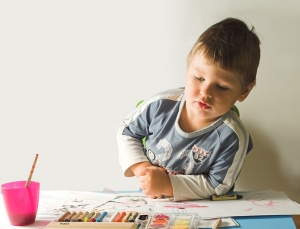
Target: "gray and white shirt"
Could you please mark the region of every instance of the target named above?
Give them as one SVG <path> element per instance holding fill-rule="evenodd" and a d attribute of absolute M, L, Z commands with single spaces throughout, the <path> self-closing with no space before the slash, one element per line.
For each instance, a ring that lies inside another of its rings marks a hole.
<path fill-rule="evenodd" d="M 125 176 L 134 176 L 129 167 L 143 161 L 149 161 L 154 165 L 163 167 L 169 175 L 173 187 L 174 199 L 175 201 L 207 198 L 211 195 L 221 195 L 227 193 L 234 184 L 242 168 L 246 155 L 252 148 L 252 141 L 249 134 L 239 118 L 234 111 L 230 110 L 216 121 L 205 128 L 191 133 L 184 132 L 179 126 L 178 121 L 185 101 L 183 88 L 179 88 L 170 90 L 160 93 L 145 101 L 123 120 L 117 131 L 117 138 L 120 163 Z M 143 148 L 142 140 L 146 136 L 146 143 Z"/>

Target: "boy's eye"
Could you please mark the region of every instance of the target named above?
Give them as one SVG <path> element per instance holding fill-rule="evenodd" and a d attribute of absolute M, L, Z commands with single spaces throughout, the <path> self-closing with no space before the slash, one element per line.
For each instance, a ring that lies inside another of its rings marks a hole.
<path fill-rule="evenodd" d="M 194 76 L 195 79 L 200 81 L 204 81 L 204 78 L 203 77 L 199 77 L 195 75 Z"/>
<path fill-rule="evenodd" d="M 219 85 L 217 85 L 218 88 L 222 90 L 228 90 L 229 88 L 225 86 Z"/>

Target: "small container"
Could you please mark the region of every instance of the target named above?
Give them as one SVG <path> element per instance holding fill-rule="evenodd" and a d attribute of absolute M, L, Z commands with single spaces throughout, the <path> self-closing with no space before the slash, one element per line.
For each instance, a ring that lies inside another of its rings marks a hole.
<path fill-rule="evenodd" d="M 40 182 L 30 181 L 28 186 L 25 188 L 26 181 L 16 181 L 7 183 L 1 185 L 1 190 L 6 210 L 10 223 L 15 226 L 23 226 L 31 224 L 35 222 L 39 202 L 40 186 Z"/>

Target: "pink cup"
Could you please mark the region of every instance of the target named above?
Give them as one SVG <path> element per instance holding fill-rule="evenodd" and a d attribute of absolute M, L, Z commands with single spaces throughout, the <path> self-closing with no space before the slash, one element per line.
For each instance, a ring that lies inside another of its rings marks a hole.
<path fill-rule="evenodd" d="M 38 208 L 40 188 L 40 183 L 38 182 L 30 181 L 29 185 L 25 188 L 26 181 L 17 181 L 13 182 L 6 183 L 1 185 L 1 189 L 8 217 L 11 224 L 15 226 L 23 226 L 31 224 L 35 222 L 35 220 Z"/>

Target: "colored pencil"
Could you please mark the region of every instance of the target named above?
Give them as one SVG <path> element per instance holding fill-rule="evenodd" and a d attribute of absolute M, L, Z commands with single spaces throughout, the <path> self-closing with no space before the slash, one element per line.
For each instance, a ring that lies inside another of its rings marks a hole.
<path fill-rule="evenodd" d="M 217 219 L 212 229 L 219 229 L 220 225 L 221 227 L 222 220 L 221 219 Z"/>

